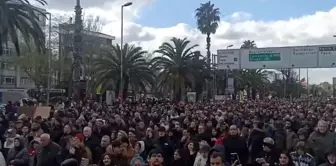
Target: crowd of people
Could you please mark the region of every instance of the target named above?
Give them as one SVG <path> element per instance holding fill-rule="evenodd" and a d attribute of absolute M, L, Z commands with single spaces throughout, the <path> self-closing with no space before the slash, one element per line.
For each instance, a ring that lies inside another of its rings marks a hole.
<path fill-rule="evenodd" d="M 53 106 L 49 118 L 38 116 L 33 118 L 24 114 L 18 115 L 16 103 L 8 103 L 0 117 L 0 129 L 1 143 L 0 166 L 86 166 L 90 165 L 101 166 L 218 166 L 273 166 L 277 165 L 286 166 L 313 166 L 318 165 L 327 166 L 336 165 L 336 102 L 331 99 L 321 98 L 317 99 L 277 99 L 237 102 L 239 101 L 201 102 L 192 103 L 178 102 L 171 102 L 166 100 L 148 99 L 137 101 L 116 102 L 112 105 L 91 101 L 84 101 L 77 103 L 73 101 L 60 102 Z"/>

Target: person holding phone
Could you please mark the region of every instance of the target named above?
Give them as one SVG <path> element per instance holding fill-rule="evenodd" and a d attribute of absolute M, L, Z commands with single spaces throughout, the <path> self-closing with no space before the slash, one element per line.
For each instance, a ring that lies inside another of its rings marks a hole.
<path fill-rule="evenodd" d="M 245 165 L 248 159 L 249 155 L 247 144 L 243 137 L 240 137 L 239 133 L 238 132 L 238 127 L 235 125 L 231 125 L 229 128 L 229 135 L 225 142 L 224 141 L 225 152 L 226 150 L 225 156 L 229 163 L 232 164 L 236 162 L 236 164 L 240 164 Z"/>

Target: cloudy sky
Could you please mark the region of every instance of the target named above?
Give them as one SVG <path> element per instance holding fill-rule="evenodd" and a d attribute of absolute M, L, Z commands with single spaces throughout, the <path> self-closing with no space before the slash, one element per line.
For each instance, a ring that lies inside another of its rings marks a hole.
<path fill-rule="evenodd" d="M 283 46 L 309 45 L 324 44 L 334 44 L 336 40 L 333 36 L 336 32 L 336 5 L 335 0 L 325 0 L 321 1 L 309 0 L 239 0 L 232 1 L 225 0 L 211 0 L 221 11 L 221 22 L 216 34 L 212 38 L 212 45 L 211 49 L 215 53 L 217 49 L 221 49 L 225 48 L 229 45 L 233 45 L 233 48 L 239 48 L 244 40 L 254 40 L 258 47 Z M 194 11 L 202 3 L 208 2 L 204 0 L 132 0 L 133 5 L 124 9 L 124 35 L 125 42 L 131 42 L 142 46 L 150 51 L 156 49 L 162 42 L 167 41 L 172 37 L 186 37 L 194 43 L 200 45 L 199 50 L 205 53 L 205 36 L 200 33 L 196 28 L 196 21 L 194 15 Z M 104 23 L 103 32 L 117 37 L 115 43 L 120 41 L 120 6 L 129 1 L 125 0 L 81 0 L 81 5 L 84 9 L 85 16 L 92 14 L 101 17 Z M 72 14 L 76 0 L 49 0 L 47 10 L 56 15 L 68 13 Z M 326 81 L 332 83 L 332 77 L 336 77 L 336 69 L 309 69 L 309 79 L 310 83 L 318 83 Z M 306 77 L 306 69 L 301 69 L 301 78 Z"/>

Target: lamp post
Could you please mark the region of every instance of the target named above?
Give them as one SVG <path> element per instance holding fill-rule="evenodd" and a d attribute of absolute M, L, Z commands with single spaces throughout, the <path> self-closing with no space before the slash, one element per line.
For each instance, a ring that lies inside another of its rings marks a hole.
<path fill-rule="evenodd" d="M 48 73 L 47 88 L 47 106 L 49 105 L 50 95 L 51 73 L 51 26 L 52 28 L 51 23 L 51 13 L 47 12 L 46 15 L 49 15 L 49 29 L 48 44 L 48 50 L 49 48 L 48 53 Z"/>
<path fill-rule="evenodd" d="M 120 59 L 121 63 L 120 80 L 120 87 L 119 92 L 120 96 L 119 94 L 121 101 L 123 98 L 123 66 L 124 68 L 123 63 L 123 9 L 124 7 L 131 6 L 132 4 L 132 2 L 128 2 L 124 4 L 121 7 L 121 42 L 120 46 L 121 50 L 121 55 Z"/>
<path fill-rule="evenodd" d="M 227 69 L 225 75 L 226 73 L 226 86 L 227 92 L 229 90 L 228 87 L 228 83 L 229 73 L 230 67 L 231 66 L 227 65 Z M 233 47 L 232 43 L 231 45 L 228 45 L 226 49 L 230 49 L 228 48 Z"/>

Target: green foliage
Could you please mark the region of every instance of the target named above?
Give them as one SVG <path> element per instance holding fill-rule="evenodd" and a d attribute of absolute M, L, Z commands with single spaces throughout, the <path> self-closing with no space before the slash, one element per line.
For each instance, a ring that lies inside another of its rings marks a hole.
<path fill-rule="evenodd" d="M 168 86 L 168 89 L 172 89 L 175 100 L 183 100 L 185 93 L 186 83 L 193 79 L 192 70 L 192 64 L 191 60 L 193 59 L 194 55 L 192 49 L 196 48 L 198 45 L 189 46 L 190 41 L 185 38 L 183 39 L 175 38 L 175 37 L 171 39 L 171 43 L 165 42 L 154 52 L 162 56 L 154 57 L 151 63 L 155 69 L 161 71 L 158 75 L 158 86 L 163 88 Z"/>
<path fill-rule="evenodd" d="M 21 47 L 20 50 L 22 50 L 21 55 L 20 57 L 15 57 L 16 62 L 20 67 L 22 69 L 29 75 L 36 85 L 37 87 L 41 87 L 45 89 L 47 88 L 47 84 L 49 77 L 48 57 L 49 55 L 48 54 L 44 54 L 33 49 L 29 49 L 28 47 Z M 55 73 L 59 65 L 59 62 L 53 58 L 53 55 L 51 58 L 51 64 L 50 68 L 51 74 Z"/>
<path fill-rule="evenodd" d="M 38 52 L 45 50 L 44 43 L 45 45 L 45 39 L 44 34 L 39 24 L 38 19 L 38 15 L 46 15 L 34 7 L 30 5 L 29 0 L 1 0 L 0 3 L 0 36 L 1 45 L 8 45 L 8 42 L 12 42 L 14 44 L 17 54 L 20 55 L 20 41 L 21 41 L 19 33 L 21 34 L 26 44 L 30 44 L 33 39 L 36 48 Z M 46 4 L 46 0 L 34 0 L 42 5 Z M 0 47 L 0 56 L 3 52 L 3 49 L 4 48 Z"/>
<path fill-rule="evenodd" d="M 121 50 L 120 45 L 112 46 L 112 48 L 107 51 L 106 55 L 97 57 L 93 61 L 93 67 L 92 69 L 95 74 L 94 79 L 95 85 L 92 86 L 95 87 L 102 86 L 103 89 L 107 89 L 108 87 L 112 87 L 116 90 L 116 94 L 118 94 L 120 90 L 120 84 L 121 62 L 121 51 L 123 56 L 123 66 L 124 71 L 123 80 L 124 86 L 123 92 L 124 96 L 127 96 L 128 88 L 130 87 L 134 90 L 140 90 L 146 92 L 148 87 L 152 86 L 154 83 L 154 75 L 152 71 L 149 66 L 149 64 L 146 60 L 147 51 L 143 51 L 141 47 L 137 47 L 133 45 L 126 44 L 123 46 L 123 50 Z"/>
<path fill-rule="evenodd" d="M 214 4 L 211 4 L 210 0 L 209 2 L 202 4 L 201 4 L 199 8 L 197 8 L 195 12 L 196 12 L 195 16 L 197 20 L 197 25 L 199 30 L 204 34 L 215 34 L 217 29 L 219 25 L 220 19 L 220 13 L 219 8 L 215 8 Z"/>

